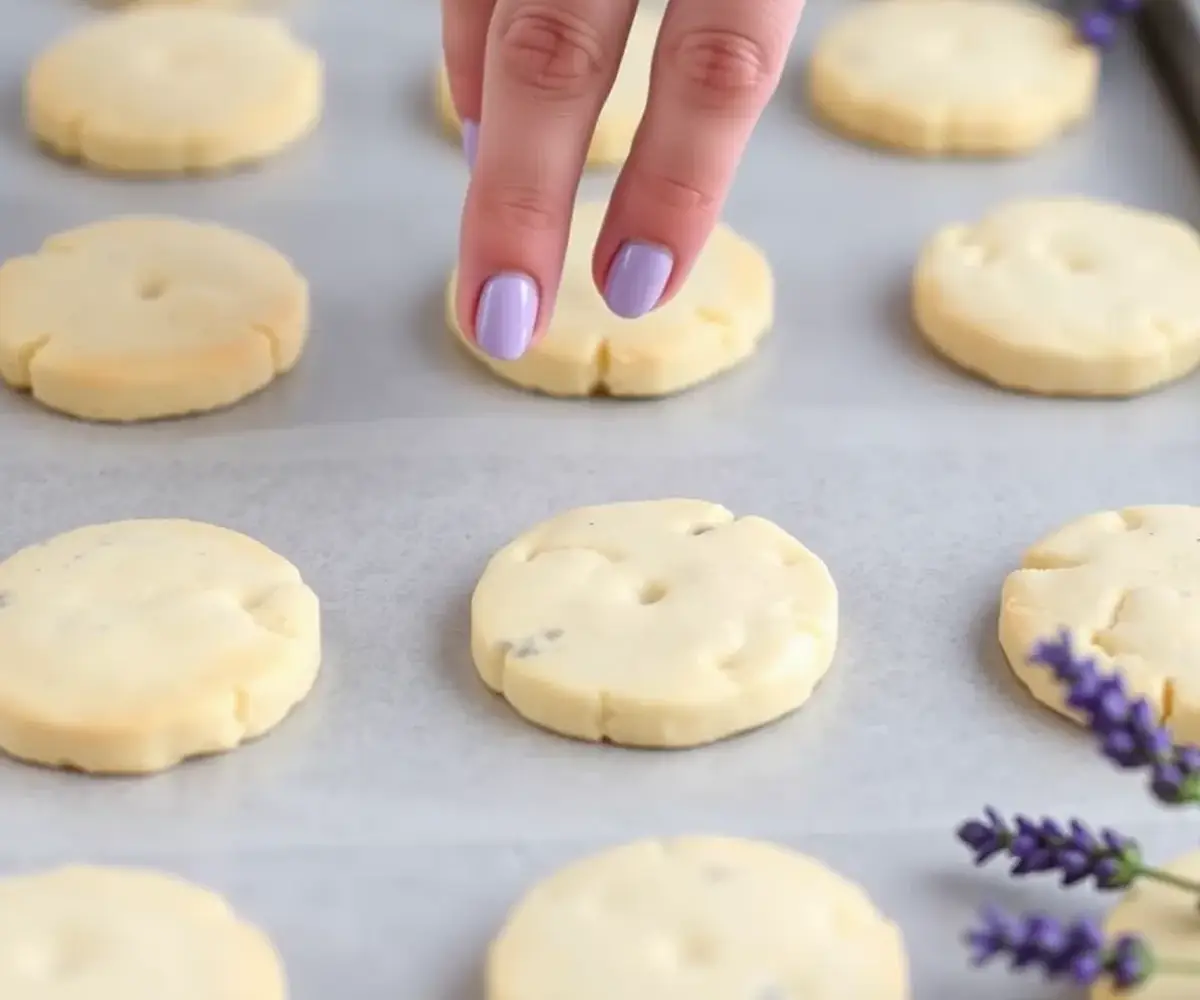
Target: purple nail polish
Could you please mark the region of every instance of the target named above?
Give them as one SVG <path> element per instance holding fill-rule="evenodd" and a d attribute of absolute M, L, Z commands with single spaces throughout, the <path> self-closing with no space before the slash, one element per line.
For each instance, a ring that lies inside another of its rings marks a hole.
<path fill-rule="evenodd" d="M 480 349 L 490 356 L 499 360 L 516 360 L 522 356 L 530 344 L 538 312 L 539 297 L 537 288 L 530 276 L 517 272 L 504 272 L 491 277 L 483 287 L 476 314 L 475 325 L 475 340 Z"/>
<path fill-rule="evenodd" d="M 622 245 L 611 264 L 606 281 L 604 297 L 611 311 L 622 318 L 636 319 L 651 311 L 658 303 L 671 275 L 674 263 L 672 254 L 664 247 L 646 243 L 630 241 Z"/>
<path fill-rule="evenodd" d="M 471 120 L 464 120 L 462 124 L 462 134 L 463 150 L 469 169 L 473 168 L 477 152 L 479 124 Z"/>

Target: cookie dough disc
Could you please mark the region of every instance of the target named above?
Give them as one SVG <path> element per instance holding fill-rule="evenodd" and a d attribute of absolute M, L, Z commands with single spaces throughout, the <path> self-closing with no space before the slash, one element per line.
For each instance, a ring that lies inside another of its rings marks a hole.
<path fill-rule="evenodd" d="M 22 550 L 0 564 L 0 748 L 19 759 L 101 773 L 144 773 L 165 769 L 187 757 L 231 749 L 274 728 L 311 689 L 319 668 L 321 646 L 318 601 L 293 565 L 261 544 L 226 528 L 180 520 L 136 520 L 84 527 Z"/>
<path fill-rule="evenodd" d="M 175 878 L 151 871 L 88 867 L 72 867 L 0 880 L 0 995 L 6 1000 L 211 1000 L 285 1000 L 285 973 L 274 947 L 263 932 L 238 918 L 220 896 Z"/>
<path fill-rule="evenodd" d="M 634 19 L 619 72 L 596 124 L 587 156 L 587 163 L 592 166 L 620 164 L 626 159 L 647 104 L 651 65 L 662 17 L 661 13 L 653 10 L 640 10 Z M 444 127 L 455 137 L 461 136 L 461 123 L 453 102 L 444 65 L 438 71 L 435 93 L 436 111 Z"/>
<path fill-rule="evenodd" d="M 447 298 L 448 325 L 470 352 L 501 377 L 520 386 L 557 396 L 584 396 L 602 393 L 628 397 L 656 397 L 684 390 L 738 365 L 752 354 L 774 319 L 773 276 L 761 252 L 722 223 L 715 229 L 682 290 L 666 305 L 634 321 L 617 317 L 607 307 L 593 280 L 591 259 L 606 207 L 602 202 L 576 205 L 560 290 L 551 325 L 544 338 L 515 362 L 491 359 L 467 339 L 457 321 L 455 305 L 456 274 L 451 278 Z"/>
<path fill-rule="evenodd" d="M 1161 958 L 1200 964 L 1200 916 L 1197 912 L 1195 896 L 1172 886 L 1143 878 L 1135 883 L 1111 911 L 1105 924 L 1106 934 L 1113 936 L 1132 934 L 1145 938 L 1153 954 Z M 1097 985 L 1091 989 L 1090 1000 L 1115 1000 L 1119 997 L 1134 997 L 1138 1000 L 1197 1000 L 1196 976 L 1165 974 L 1154 974 L 1149 981 L 1132 992 L 1117 993 L 1109 985 Z M 1162 867 L 1169 874 L 1195 882 L 1200 879 L 1200 851 L 1194 851 Z"/>
<path fill-rule="evenodd" d="M 1062 628 L 1070 629 L 1077 651 L 1095 658 L 1100 668 L 1121 672 L 1131 693 L 1145 698 L 1181 741 L 1200 742 L 1200 508 L 1185 506 L 1147 506 L 1094 514 L 1074 521 L 1032 547 L 1004 584 L 999 625 L 1000 642 L 1016 675 L 1039 701 L 1068 716 L 1063 690 L 1047 668 L 1029 665 L 1028 657 L 1038 641 L 1054 638 Z"/>
<path fill-rule="evenodd" d="M 125 218 L 94 224 L 50 238 L 36 254 L 7 261 L 0 269 L 0 377 L 12 387 L 29 391 L 45 406 L 82 418 L 105 421 L 135 421 L 194 413 L 230 405 L 258 390 L 295 365 L 306 341 L 309 309 L 307 284 L 286 258 L 267 245 L 247 235 L 212 225 L 175 219 Z"/>
<path fill-rule="evenodd" d="M 837 594 L 828 570 L 820 560 L 776 525 L 757 517 L 738 518 L 718 505 L 692 500 L 662 500 L 582 508 L 559 515 L 519 537 L 491 559 L 472 599 L 472 655 L 483 681 L 530 721 L 569 737 L 643 747 L 683 747 L 703 744 L 765 724 L 794 710 L 806 701 L 831 664 L 837 636 Z"/>
<path fill-rule="evenodd" d="M 1187 374 L 1200 363 L 1200 237 L 1188 225 L 1165 216 L 1085 199 L 1022 200 L 1002 205 L 973 225 L 953 225 L 936 234 L 921 254 L 914 276 L 914 315 L 919 330 L 938 352 L 963 368 L 1001 386 L 1038 394 L 1081 397 L 1126 396 L 1143 392 Z"/>
<path fill-rule="evenodd" d="M 197 4 L 137 6 L 101 17 L 57 42 L 36 60 L 28 75 L 25 97 L 27 124 L 35 136 L 57 153 L 109 171 L 128 173 L 174 173 L 227 168 L 268 158 L 308 133 L 320 119 L 323 100 L 323 73 L 319 56 L 296 41 L 284 25 L 270 18 Z"/>
<path fill-rule="evenodd" d="M 487 964 L 487 1000 L 755 1000 L 908 1000 L 910 993 L 906 953 L 900 931 L 880 914 L 862 890 L 811 859 L 770 844 L 725 838 L 695 836 L 663 841 L 644 841 L 613 849 L 569 866 L 534 888 L 515 908 L 491 949 Z"/>
<path fill-rule="evenodd" d="M 856 5 L 820 37 L 809 68 L 810 99 L 817 115 L 833 128 L 862 141 L 920 155 L 1014 155 L 1042 145 L 1091 112 L 1096 96 L 1099 62 L 1096 51 L 1077 40 L 1071 21 L 1041 6 L 1021 0 L 874 0 Z"/>

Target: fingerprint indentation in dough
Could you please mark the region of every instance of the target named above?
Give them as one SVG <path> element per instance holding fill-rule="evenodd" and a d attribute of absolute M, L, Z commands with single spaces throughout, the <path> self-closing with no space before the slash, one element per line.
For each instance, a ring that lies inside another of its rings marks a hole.
<path fill-rule="evenodd" d="M 656 581 L 647 581 L 638 588 L 637 595 L 638 602 L 643 605 L 653 605 L 662 601 L 668 595 L 668 589 L 663 583 Z"/>

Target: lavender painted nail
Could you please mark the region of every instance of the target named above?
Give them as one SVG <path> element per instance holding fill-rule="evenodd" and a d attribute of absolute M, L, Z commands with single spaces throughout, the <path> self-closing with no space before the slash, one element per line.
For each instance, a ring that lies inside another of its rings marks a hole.
<path fill-rule="evenodd" d="M 471 120 L 464 120 L 462 124 L 462 134 L 463 150 L 469 169 L 473 168 L 475 161 L 478 143 L 479 124 Z"/>
<path fill-rule="evenodd" d="M 651 244 L 631 241 L 622 245 L 610 267 L 606 282 L 604 297 L 611 311 L 622 318 L 636 319 L 651 311 L 658 303 L 671 275 L 674 263 L 672 255 L 666 248 Z"/>
<path fill-rule="evenodd" d="M 518 272 L 504 272 L 491 277 L 484 286 L 477 309 L 475 325 L 475 339 L 480 349 L 490 356 L 499 360 L 515 360 L 521 357 L 529 346 L 537 316 L 539 299 L 537 287 L 530 277 Z"/>

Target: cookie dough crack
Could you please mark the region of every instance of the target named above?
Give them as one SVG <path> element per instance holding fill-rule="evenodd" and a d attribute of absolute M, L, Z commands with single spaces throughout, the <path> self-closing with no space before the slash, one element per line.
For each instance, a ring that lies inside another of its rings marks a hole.
<path fill-rule="evenodd" d="M 610 394 L 610 387 L 608 381 L 612 365 L 611 346 L 608 340 L 604 339 L 598 343 L 593 359 L 593 373 L 588 393 L 593 396 L 605 396 Z"/>
<path fill-rule="evenodd" d="M 36 358 L 41 351 L 48 346 L 52 339 L 52 334 L 45 333 L 21 346 L 18 350 L 16 356 L 16 377 L 13 385 L 18 388 L 30 388 L 32 384 L 32 369 Z"/>
<path fill-rule="evenodd" d="M 261 323 L 257 323 L 250 326 L 253 333 L 262 336 L 267 342 L 271 357 L 273 366 L 276 372 L 282 372 L 285 367 L 282 344 L 278 333 L 268 325 Z"/>
<path fill-rule="evenodd" d="M 1118 655 L 1114 640 L 1111 634 L 1119 623 L 1124 608 L 1134 590 L 1126 589 L 1119 594 L 1115 600 L 1105 623 L 1095 630 L 1091 637 L 1091 644 L 1113 659 Z"/>

